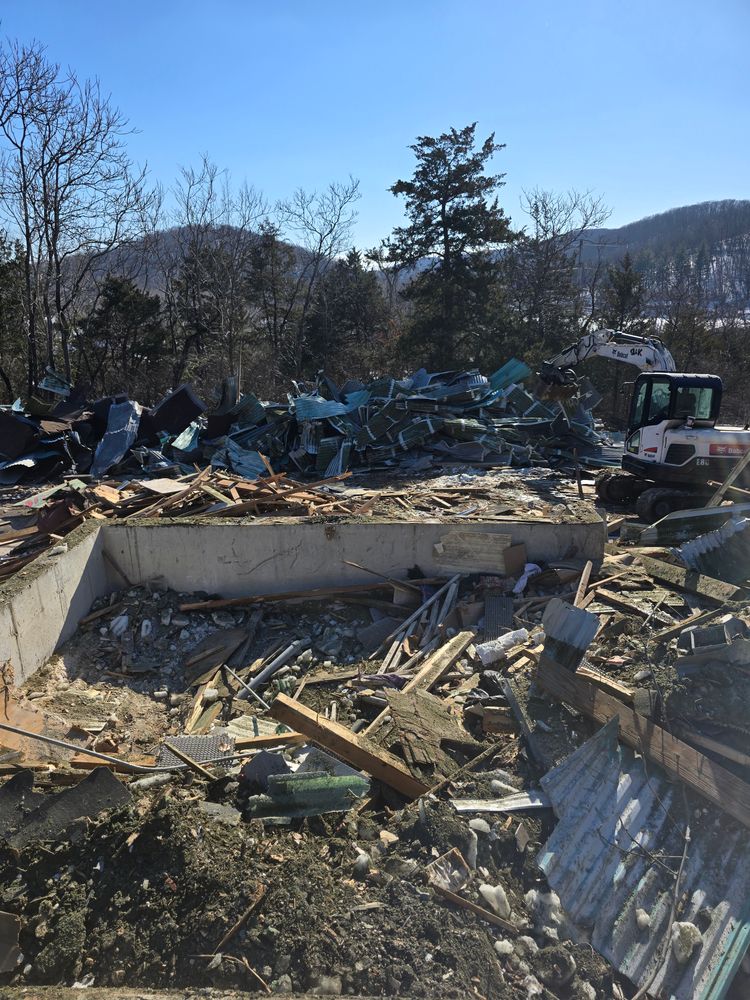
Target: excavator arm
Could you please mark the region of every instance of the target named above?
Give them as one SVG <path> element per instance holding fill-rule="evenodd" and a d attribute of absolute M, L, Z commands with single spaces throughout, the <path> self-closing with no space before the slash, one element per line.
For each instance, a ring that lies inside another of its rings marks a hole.
<path fill-rule="evenodd" d="M 575 376 L 570 370 L 586 359 L 593 357 L 601 357 L 633 365 L 641 370 L 675 372 L 676 366 L 673 357 L 661 340 L 607 329 L 589 332 L 576 343 L 566 348 L 553 358 L 543 363 L 539 375 L 544 381 L 554 385 L 569 385 L 575 383 Z"/>

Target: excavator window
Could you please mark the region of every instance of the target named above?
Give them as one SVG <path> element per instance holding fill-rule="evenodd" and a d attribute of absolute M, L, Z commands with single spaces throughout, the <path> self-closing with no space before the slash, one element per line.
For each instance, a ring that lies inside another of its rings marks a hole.
<path fill-rule="evenodd" d="M 630 427 L 638 427 L 643 426 L 646 403 L 651 382 L 643 380 L 638 386 L 633 400 L 631 417 L 630 422 Z"/>
<path fill-rule="evenodd" d="M 651 394 L 648 411 L 647 424 L 655 424 L 667 419 L 669 413 L 670 395 L 670 382 L 667 380 L 653 380 L 651 383 Z"/>
<path fill-rule="evenodd" d="M 698 420 L 709 420 L 712 416 L 713 391 L 711 387 L 690 386 L 681 388 L 677 391 L 675 404 L 672 415 L 676 419 L 685 419 L 691 416 Z"/>
<path fill-rule="evenodd" d="M 689 418 L 702 423 L 714 423 L 718 416 L 721 402 L 722 390 L 721 380 L 717 376 L 681 374 L 647 373 L 640 375 L 636 381 L 628 425 L 630 435 L 640 427 L 658 424 L 665 420 L 678 420 L 685 421 Z"/>

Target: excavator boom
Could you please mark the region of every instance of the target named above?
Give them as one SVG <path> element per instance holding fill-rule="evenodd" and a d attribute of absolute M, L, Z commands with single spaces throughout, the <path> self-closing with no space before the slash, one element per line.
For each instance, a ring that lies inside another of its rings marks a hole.
<path fill-rule="evenodd" d="M 607 329 L 601 329 L 585 334 L 577 343 L 570 345 L 553 358 L 544 362 L 539 373 L 542 379 L 551 384 L 563 385 L 575 383 L 575 377 L 570 370 L 590 357 L 601 357 L 633 365 L 643 371 L 676 372 L 676 367 L 673 357 L 662 341 L 654 337 L 648 337 Z"/>

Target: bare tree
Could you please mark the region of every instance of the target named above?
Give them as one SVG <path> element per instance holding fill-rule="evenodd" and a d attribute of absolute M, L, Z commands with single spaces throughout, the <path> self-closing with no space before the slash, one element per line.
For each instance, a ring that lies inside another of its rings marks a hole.
<path fill-rule="evenodd" d="M 19 236 L 24 247 L 29 340 L 29 389 L 39 376 L 37 335 L 40 324 L 44 324 L 47 366 L 55 367 L 58 345 L 66 378 L 71 378 L 70 338 L 81 297 L 89 293 L 91 277 L 113 250 L 137 242 L 143 235 L 143 216 L 153 195 L 146 188 L 146 168 L 135 168 L 125 148 L 125 139 L 131 132 L 127 120 L 102 92 L 97 81 L 80 81 L 72 71 L 61 72 L 59 65 L 49 62 L 43 48 L 36 43 L 29 46 L 7 45 L 0 53 L 0 130 L 4 139 L 0 162 L 3 180 L 0 201 L 7 221 Z"/>
<path fill-rule="evenodd" d="M 576 269 L 581 270 L 580 260 L 581 242 L 587 232 L 603 223 L 610 213 L 601 200 L 590 192 L 571 191 L 561 194 L 537 189 L 524 193 L 521 208 L 530 219 L 519 241 L 510 248 L 503 261 L 503 269 L 511 310 L 522 329 L 527 343 L 547 346 L 570 334 L 570 329 L 580 318 L 581 304 Z"/>
<path fill-rule="evenodd" d="M 261 195 L 245 183 L 235 190 L 227 173 L 222 171 L 204 154 L 198 167 L 183 168 L 173 191 L 174 209 L 162 215 L 161 224 L 170 227 L 155 243 L 158 261 L 158 287 L 164 301 L 166 320 L 172 342 L 173 367 L 172 376 L 174 384 L 182 380 L 191 357 L 205 354 L 208 344 L 219 348 L 219 358 L 226 371 L 241 373 L 243 341 L 250 327 L 251 309 L 249 285 L 259 228 L 266 214 L 266 207 Z"/>
<path fill-rule="evenodd" d="M 349 246 L 351 231 L 356 218 L 355 204 L 359 197 L 359 181 L 350 177 L 347 183 L 332 183 L 321 193 L 311 193 L 298 189 L 291 198 L 276 205 L 276 232 L 288 243 L 294 247 L 295 259 L 293 280 L 287 289 L 288 296 L 282 314 L 279 363 L 282 368 L 299 376 L 305 344 L 305 324 L 317 285 L 327 266 Z"/>

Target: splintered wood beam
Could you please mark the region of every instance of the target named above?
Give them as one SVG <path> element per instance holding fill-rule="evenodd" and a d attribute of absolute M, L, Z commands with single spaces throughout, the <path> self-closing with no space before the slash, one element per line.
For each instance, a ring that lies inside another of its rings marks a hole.
<path fill-rule="evenodd" d="M 476 637 L 474 632 L 468 630 L 459 633 L 430 655 L 421 668 L 406 684 L 402 690 L 406 693 L 418 688 L 428 691 L 436 684 L 438 680 L 452 668 Z M 365 729 L 364 734 L 369 735 L 375 732 L 390 712 L 386 707 Z"/>
<path fill-rule="evenodd" d="M 678 739 L 649 719 L 636 713 L 624 703 L 598 689 L 594 684 L 542 656 L 536 675 L 538 683 L 553 696 L 603 724 L 618 716 L 619 735 L 622 740 L 660 766 L 672 777 L 681 781 L 750 829 L 750 785 L 688 744 Z"/>
<path fill-rule="evenodd" d="M 322 747 L 328 749 L 354 767 L 366 772 L 376 779 L 393 788 L 407 798 L 414 799 L 428 791 L 428 786 L 414 777 L 396 756 L 380 748 L 366 739 L 356 735 L 345 726 L 327 719 L 318 713 L 283 694 L 279 694 L 273 701 L 270 713 L 275 719 L 288 725 Z"/>

